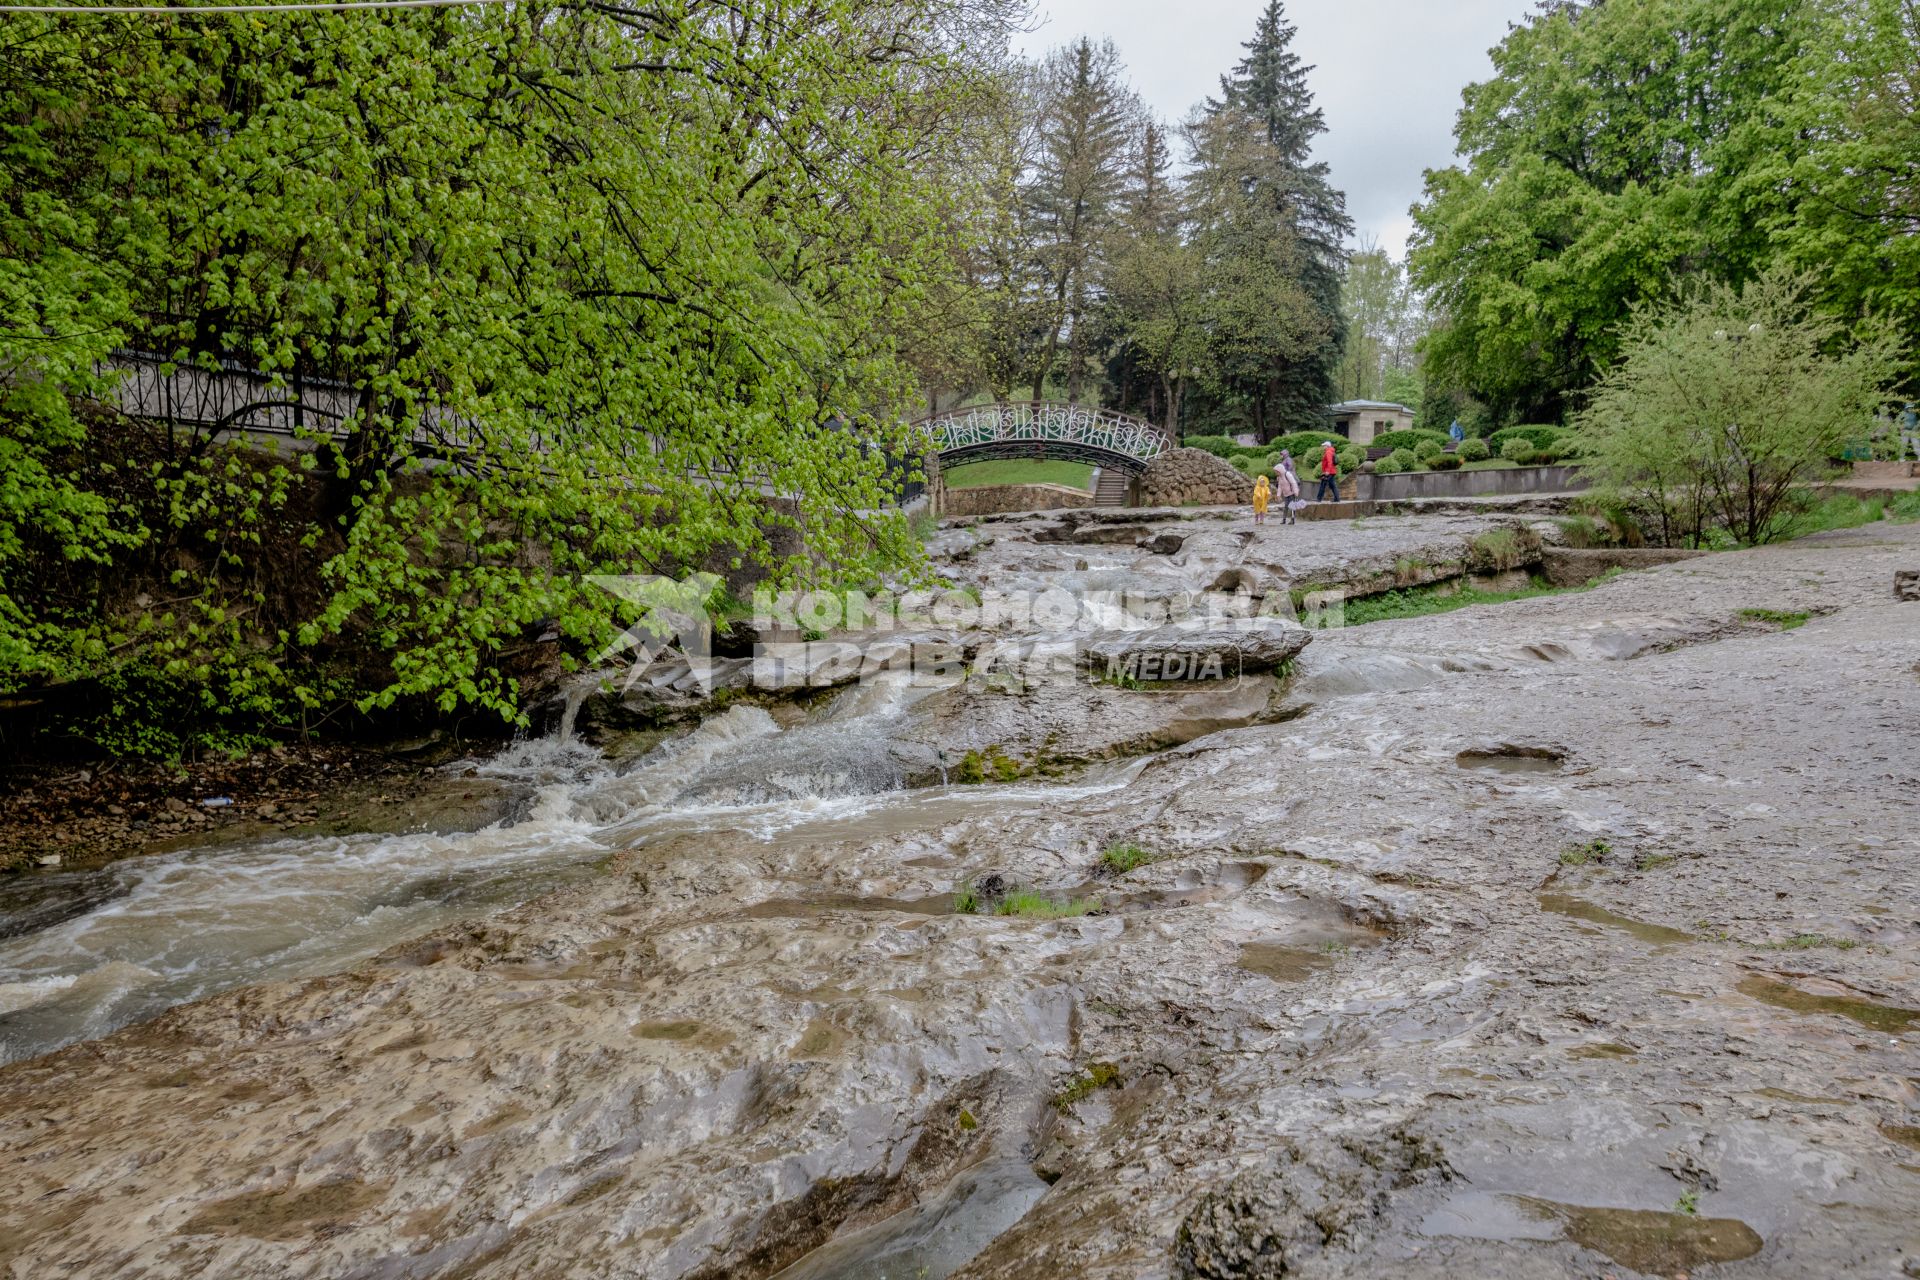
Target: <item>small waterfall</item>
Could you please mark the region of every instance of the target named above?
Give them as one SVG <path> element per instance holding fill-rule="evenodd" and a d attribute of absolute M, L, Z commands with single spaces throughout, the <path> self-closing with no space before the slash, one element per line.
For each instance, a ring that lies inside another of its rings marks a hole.
<path fill-rule="evenodd" d="M 524 797 L 513 818 L 472 832 L 282 837 L 127 860 L 47 882 L 49 889 L 85 903 L 81 910 L 50 913 L 29 899 L 0 904 L 0 1062 L 29 1056 L 151 1016 L 172 1005 L 246 983 L 332 971 L 456 919 L 516 904 L 589 875 L 608 851 L 683 830 L 740 829 L 765 838 L 826 813 L 852 818 L 901 784 L 902 772 L 889 753 L 889 726 L 926 694 L 901 677 L 848 688 L 807 722 L 786 730 L 761 706 L 734 706 L 622 769 L 570 734 L 579 705 L 598 685 L 598 677 L 569 685 L 566 713 L 554 735 L 519 741 L 473 770 L 478 781 Z"/>

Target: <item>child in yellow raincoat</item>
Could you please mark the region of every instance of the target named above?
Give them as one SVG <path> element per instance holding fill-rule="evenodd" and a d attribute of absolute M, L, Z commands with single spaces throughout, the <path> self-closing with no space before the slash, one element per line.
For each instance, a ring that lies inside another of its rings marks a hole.
<path fill-rule="evenodd" d="M 1253 493 L 1253 518 L 1255 524 L 1263 524 L 1269 503 L 1270 489 L 1268 478 L 1263 474 L 1256 478 Z"/>

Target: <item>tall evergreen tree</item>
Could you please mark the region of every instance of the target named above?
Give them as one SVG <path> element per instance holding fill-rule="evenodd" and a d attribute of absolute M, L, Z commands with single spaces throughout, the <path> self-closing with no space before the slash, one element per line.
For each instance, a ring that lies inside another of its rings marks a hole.
<path fill-rule="evenodd" d="M 1209 117 L 1241 116 L 1259 123 L 1269 155 L 1259 158 L 1242 180 L 1260 209 L 1291 233 L 1300 246 L 1300 282 L 1320 313 L 1322 340 L 1302 358 L 1275 363 L 1254 386 L 1242 389 L 1254 402 L 1256 428 L 1267 434 L 1319 426 L 1324 420 L 1324 407 L 1332 397 L 1347 330 L 1340 310 L 1343 243 L 1352 230 L 1342 193 L 1331 184 L 1327 165 L 1312 158 L 1312 142 L 1326 128 L 1323 114 L 1315 105 L 1305 77 L 1311 69 L 1291 47 L 1297 30 L 1287 20 L 1283 0 L 1268 0 L 1242 62 L 1221 81 L 1221 97 L 1207 102 Z"/>
<path fill-rule="evenodd" d="M 1033 398 L 1043 399 L 1046 379 L 1055 367 L 1063 339 L 1068 347 L 1066 378 L 1068 399 L 1079 399 L 1087 354 L 1088 316 L 1098 294 L 1098 279 L 1127 186 L 1128 153 L 1141 108 L 1136 94 L 1127 85 L 1113 42 L 1096 43 L 1084 38 L 1051 54 L 1042 70 L 1045 98 L 1040 120 L 1038 157 L 1027 197 L 1040 240 L 1040 256 L 1049 307 L 1046 336 L 1033 371 Z"/>

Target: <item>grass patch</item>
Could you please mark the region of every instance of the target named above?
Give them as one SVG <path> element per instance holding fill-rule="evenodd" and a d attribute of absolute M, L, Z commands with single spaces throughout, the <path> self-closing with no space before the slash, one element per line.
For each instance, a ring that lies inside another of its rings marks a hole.
<path fill-rule="evenodd" d="M 1084 916 L 1100 909 L 1101 903 L 1092 899 L 1058 900 L 1033 891 L 1018 891 L 1005 896 L 994 908 L 994 914 L 1025 919 L 1058 919 Z"/>
<path fill-rule="evenodd" d="M 1830 530 L 1854 528 L 1879 521 L 1885 515 L 1887 504 L 1883 498 L 1864 498 L 1847 494 L 1837 494 L 1803 506 L 1789 516 L 1779 535 L 1779 540 L 1791 540 Z"/>
<path fill-rule="evenodd" d="M 961 888 L 954 896 L 952 909 L 955 914 L 980 914 L 984 905 L 984 900 L 976 890 L 970 886 Z"/>
<path fill-rule="evenodd" d="M 1564 866 L 1580 866 L 1604 859 L 1613 852 L 1611 846 L 1606 840 L 1598 839 L 1563 849 L 1559 855 L 1559 863 Z"/>
<path fill-rule="evenodd" d="M 1012 782 L 1022 776 L 1023 770 L 1019 762 L 1006 754 L 998 745 L 988 746 L 985 752 L 970 750 L 963 756 L 955 771 L 955 779 L 962 784 L 979 784 L 991 779 L 1003 782 Z"/>
<path fill-rule="evenodd" d="M 1101 864 L 1117 874 L 1124 874 L 1156 860 L 1154 855 L 1137 843 L 1123 842 L 1108 847 L 1101 855 Z"/>
<path fill-rule="evenodd" d="M 1430 615 L 1481 604 L 1497 604 L 1576 591 L 1584 588 L 1563 588 L 1553 586 L 1537 576 L 1529 588 L 1512 592 L 1492 592 L 1465 587 L 1454 589 L 1451 584 L 1400 589 L 1344 601 L 1343 626 L 1356 626 L 1381 621 Z M 1324 629 L 1330 621 L 1327 613 L 1308 610 L 1302 617 L 1303 625 Z"/>
<path fill-rule="evenodd" d="M 1886 518 L 1898 522 L 1907 522 L 1920 521 L 1920 491 L 1902 494 L 1888 501 L 1885 507 Z"/>
<path fill-rule="evenodd" d="M 1649 852 L 1638 855 L 1634 862 L 1634 870 L 1643 872 L 1653 870 L 1672 863 L 1676 861 L 1676 856 L 1667 854 L 1658 854 Z"/>
<path fill-rule="evenodd" d="M 1052 483 L 1079 489 L 1090 489 L 1093 468 L 1089 464 L 1051 460 L 1000 460 L 964 464 L 945 471 L 943 477 L 948 488 L 958 488 L 1021 484 Z"/>
<path fill-rule="evenodd" d="M 1463 463 L 1459 470 L 1466 471 L 1478 471 L 1516 468 L 1519 464 L 1503 458 L 1491 458 L 1481 461 Z"/>
<path fill-rule="evenodd" d="M 1681 1194 L 1675 1204 L 1675 1212 L 1689 1217 L 1698 1216 L 1698 1199 L 1700 1192 L 1696 1189 L 1689 1189 Z"/>
<path fill-rule="evenodd" d="M 1738 611 L 1740 617 L 1777 626 L 1781 630 L 1791 630 L 1805 624 L 1812 615 L 1806 611 L 1785 611 L 1762 608 L 1744 608 Z"/>
<path fill-rule="evenodd" d="M 1859 945 L 1858 940 L 1847 938 L 1838 938 L 1814 932 L 1796 934 L 1782 942 L 1763 944 L 1761 949 L 1774 950 L 1807 950 L 1819 948 L 1830 948 L 1842 950 L 1849 950 Z"/>
<path fill-rule="evenodd" d="M 1120 1088 L 1122 1084 L 1118 1067 L 1109 1062 L 1097 1062 L 1091 1064 L 1056 1093 L 1051 1100 L 1053 1107 L 1062 1110 L 1066 1110 L 1102 1088 Z"/>
<path fill-rule="evenodd" d="M 1475 536 L 1470 543 L 1469 566 L 1478 570 L 1506 570 L 1516 567 L 1522 560 L 1523 550 L 1520 539 L 1513 529 L 1498 528 L 1485 531 Z"/>

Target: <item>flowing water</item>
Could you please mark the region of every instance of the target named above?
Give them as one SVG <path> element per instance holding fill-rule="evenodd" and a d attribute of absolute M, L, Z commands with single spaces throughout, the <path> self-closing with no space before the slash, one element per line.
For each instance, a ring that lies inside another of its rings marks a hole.
<path fill-rule="evenodd" d="M 903 771 L 889 751 L 889 730 L 911 715 L 924 692 L 896 679 L 849 688 L 806 722 L 785 730 L 759 706 L 733 708 L 622 768 L 565 735 L 524 743 L 477 767 L 523 796 L 514 817 L 471 833 L 291 837 L 125 860 L 94 871 L 35 878 L 35 898 L 0 905 L 0 1062 L 25 1058 L 153 1016 L 166 1008 L 244 984 L 332 972 L 442 925 L 518 904 L 587 876 L 609 853 L 687 832 L 738 831 L 764 839 L 824 825 L 840 835 L 879 834 L 941 820 L 1046 803 L 1122 785 L 1138 767 L 1099 770 L 1074 787 L 1026 786 L 902 789 Z"/>

